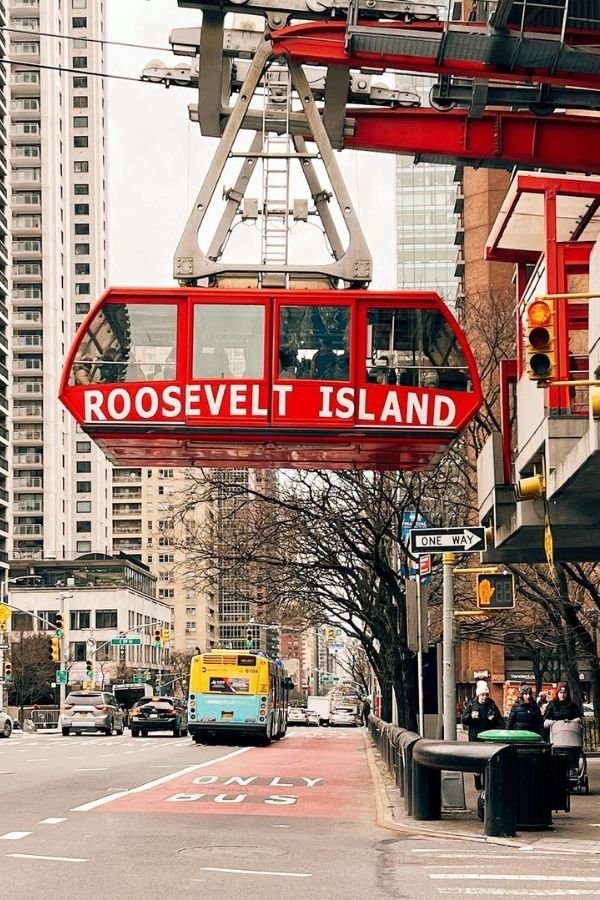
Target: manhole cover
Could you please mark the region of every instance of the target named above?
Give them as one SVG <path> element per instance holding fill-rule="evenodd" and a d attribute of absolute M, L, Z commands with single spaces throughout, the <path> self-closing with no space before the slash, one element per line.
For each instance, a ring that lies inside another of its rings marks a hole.
<path fill-rule="evenodd" d="M 214 859 L 222 857 L 229 860 L 234 859 L 256 859 L 259 854 L 261 858 L 268 857 L 279 857 L 287 855 L 287 851 L 274 848 L 261 846 L 218 845 L 216 846 L 204 846 L 187 848 L 183 848 L 177 852 L 182 855 Z"/>

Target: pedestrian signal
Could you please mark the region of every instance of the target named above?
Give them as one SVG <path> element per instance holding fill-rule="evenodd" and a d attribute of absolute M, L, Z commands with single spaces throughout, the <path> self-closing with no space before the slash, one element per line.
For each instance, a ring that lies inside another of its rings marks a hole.
<path fill-rule="evenodd" d="M 481 574 L 477 575 L 477 604 L 479 609 L 488 610 L 508 609 L 513 608 L 515 604 L 514 591 L 514 578 L 512 574 L 509 573 L 505 574 Z"/>
<path fill-rule="evenodd" d="M 553 300 L 546 298 L 533 300 L 526 309 L 526 335 L 527 375 L 529 379 L 537 382 L 539 387 L 548 385 L 555 376 L 556 360 L 555 337 L 555 312 Z"/>
<path fill-rule="evenodd" d="M 55 636 L 50 638 L 49 649 L 49 659 L 53 662 L 60 663 L 61 657 L 60 638 Z"/>
<path fill-rule="evenodd" d="M 64 635 L 64 617 L 61 611 L 56 614 L 55 620 L 56 632 L 56 636 L 60 638 Z"/>
<path fill-rule="evenodd" d="M 12 682 L 12 664 L 7 661 L 4 665 L 4 672 L 5 682 Z"/>

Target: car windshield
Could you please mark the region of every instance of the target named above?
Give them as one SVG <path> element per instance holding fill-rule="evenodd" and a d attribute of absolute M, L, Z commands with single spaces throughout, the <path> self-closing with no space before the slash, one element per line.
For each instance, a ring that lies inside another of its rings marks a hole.
<path fill-rule="evenodd" d="M 168 698 L 161 698 L 157 700 L 148 701 L 143 705 L 147 707 L 167 707 L 176 705 L 176 701 L 172 699 Z"/>

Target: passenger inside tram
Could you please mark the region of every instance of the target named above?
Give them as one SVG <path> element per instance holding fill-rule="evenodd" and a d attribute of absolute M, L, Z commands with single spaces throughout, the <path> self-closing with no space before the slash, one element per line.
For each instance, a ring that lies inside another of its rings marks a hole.
<path fill-rule="evenodd" d="M 281 308 L 279 326 L 280 364 L 279 378 L 287 378 L 346 381 L 349 379 L 350 361 L 348 342 L 350 313 L 348 306 L 320 306 L 308 305 L 286 306 Z M 295 355 L 294 374 L 289 375 L 289 367 L 283 367 L 282 354 L 289 350 Z"/>

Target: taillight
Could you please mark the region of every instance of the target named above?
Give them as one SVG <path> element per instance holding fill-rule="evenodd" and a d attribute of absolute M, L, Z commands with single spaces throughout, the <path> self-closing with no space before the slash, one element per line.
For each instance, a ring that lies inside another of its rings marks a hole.
<path fill-rule="evenodd" d="M 101 704 L 95 704 L 95 708 L 100 710 L 101 711 L 108 711 L 109 707 L 107 705 Z"/>
<path fill-rule="evenodd" d="M 173 708 L 168 708 L 165 712 L 169 715 L 174 715 L 175 713 L 175 709 Z"/>
<path fill-rule="evenodd" d="M 63 707 L 63 711 L 67 711 L 73 708 L 73 704 L 64 704 Z"/>

